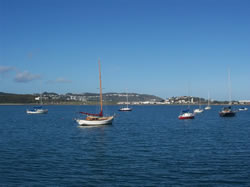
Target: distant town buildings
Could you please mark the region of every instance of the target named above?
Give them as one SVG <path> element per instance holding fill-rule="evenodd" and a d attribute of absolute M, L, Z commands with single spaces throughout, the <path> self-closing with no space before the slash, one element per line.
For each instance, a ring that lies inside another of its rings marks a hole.
<path fill-rule="evenodd" d="M 241 100 L 240 99 L 239 104 L 250 104 L 250 100 Z"/>
<path fill-rule="evenodd" d="M 200 103 L 205 105 L 205 104 L 209 101 L 203 98 L 202 98 L 190 96 L 185 96 L 171 97 L 164 100 L 164 99 L 151 95 L 142 94 L 138 94 L 128 93 L 129 101 L 128 103 L 126 99 L 127 95 L 126 93 L 105 93 L 107 94 L 103 94 L 103 101 L 111 104 L 126 105 L 126 104 L 133 105 L 189 105 L 187 104 L 196 105 Z M 87 104 L 94 103 L 99 101 L 99 94 L 92 93 L 74 94 L 70 93 L 64 94 L 48 93 L 46 92 L 42 94 L 42 100 L 49 103 L 72 102 Z M 239 101 L 234 101 L 231 103 L 236 104 L 250 104 L 250 100 L 243 100 Z M 219 101 L 210 100 L 210 104 L 226 104 L 229 102 L 227 101 L 219 102 Z M 35 101 L 39 101 L 41 96 L 37 94 L 36 93 Z"/>

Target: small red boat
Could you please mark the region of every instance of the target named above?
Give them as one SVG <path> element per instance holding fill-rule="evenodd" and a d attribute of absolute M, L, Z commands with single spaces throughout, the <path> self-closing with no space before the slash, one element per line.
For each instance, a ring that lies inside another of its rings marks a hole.
<path fill-rule="evenodd" d="M 181 112 L 183 113 L 179 115 L 178 118 L 178 119 L 182 120 L 183 119 L 194 119 L 195 115 L 192 113 L 188 111 L 190 110 L 186 110 Z"/>

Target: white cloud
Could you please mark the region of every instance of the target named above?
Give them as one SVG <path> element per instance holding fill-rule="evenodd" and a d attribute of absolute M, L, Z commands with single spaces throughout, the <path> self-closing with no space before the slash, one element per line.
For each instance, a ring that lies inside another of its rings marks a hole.
<path fill-rule="evenodd" d="M 49 83 L 54 84 L 57 83 L 70 83 L 73 81 L 69 80 L 68 80 L 64 78 L 58 78 L 55 80 L 50 80 L 46 82 Z"/>
<path fill-rule="evenodd" d="M 21 72 L 17 73 L 15 78 L 14 79 L 15 82 L 23 83 L 28 82 L 39 79 L 42 77 L 39 75 L 32 74 L 26 71 L 25 72 Z"/>
<path fill-rule="evenodd" d="M 14 70 L 14 68 L 9 66 L 0 66 L 0 74 L 4 74 L 13 70 Z"/>
<path fill-rule="evenodd" d="M 69 80 L 62 78 L 57 78 L 55 82 L 58 83 L 71 83 L 73 81 Z"/>

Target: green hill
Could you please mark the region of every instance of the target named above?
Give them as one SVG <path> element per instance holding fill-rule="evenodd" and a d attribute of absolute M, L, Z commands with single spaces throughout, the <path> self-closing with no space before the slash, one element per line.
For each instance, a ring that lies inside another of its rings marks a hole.
<path fill-rule="evenodd" d="M 35 103 L 35 96 L 30 94 L 16 94 L 6 93 L 0 92 L 0 103 L 3 104 L 10 104 L 8 103 L 17 104 L 24 104 Z"/>

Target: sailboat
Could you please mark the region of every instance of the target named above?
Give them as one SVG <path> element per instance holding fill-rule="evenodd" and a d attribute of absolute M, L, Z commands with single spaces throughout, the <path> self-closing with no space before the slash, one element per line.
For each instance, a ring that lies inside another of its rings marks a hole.
<path fill-rule="evenodd" d="M 230 73 L 230 69 L 228 72 L 228 77 L 229 93 L 229 106 L 223 108 L 219 113 L 220 116 L 223 117 L 234 117 L 236 114 L 236 112 L 232 110 L 232 106 L 231 108 L 232 103 L 231 98 L 232 98 L 231 93 L 231 88 Z"/>
<path fill-rule="evenodd" d="M 132 111 L 132 108 L 128 107 L 128 92 L 126 96 L 127 100 L 127 106 L 125 107 L 120 108 L 119 111 Z"/>
<path fill-rule="evenodd" d="M 48 113 L 48 109 L 43 109 L 42 106 L 42 93 L 40 96 L 40 106 L 36 106 L 32 108 L 34 109 L 27 109 L 26 112 L 28 114 L 47 114 Z"/>
<path fill-rule="evenodd" d="M 190 112 L 189 108 L 189 104 L 188 107 L 188 109 L 184 110 L 182 110 L 180 116 L 179 114 L 178 119 L 182 120 L 185 119 L 194 119 L 195 115 L 194 113 Z"/>
<path fill-rule="evenodd" d="M 201 109 L 201 102 L 199 97 L 199 108 L 194 110 L 194 113 L 202 113 L 203 111 L 203 109 Z"/>
<path fill-rule="evenodd" d="M 183 110 L 182 112 L 178 117 L 178 119 L 194 119 L 195 116 L 194 113 L 191 113 L 188 108 L 187 110 Z"/>
<path fill-rule="evenodd" d="M 205 108 L 205 110 L 210 110 L 211 109 L 210 102 L 210 97 L 208 92 L 208 104 Z"/>
<path fill-rule="evenodd" d="M 247 111 L 249 109 L 245 107 L 242 107 L 237 110 L 242 111 Z"/>
<path fill-rule="evenodd" d="M 84 112 L 80 112 L 81 114 L 86 115 L 86 118 L 84 119 L 76 119 L 76 122 L 80 125 L 86 126 L 90 126 L 103 125 L 112 124 L 114 117 L 115 116 L 104 116 L 103 113 L 103 108 L 102 93 L 102 89 L 101 72 L 101 65 L 99 60 L 99 72 L 100 90 L 100 105 L 101 109 L 99 113 L 100 114 L 92 114 Z"/>

